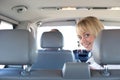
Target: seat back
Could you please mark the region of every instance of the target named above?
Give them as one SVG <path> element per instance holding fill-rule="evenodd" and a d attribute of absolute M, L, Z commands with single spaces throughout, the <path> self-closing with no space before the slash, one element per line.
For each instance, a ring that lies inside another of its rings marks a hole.
<path fill-rule="evenodd" d="M 42 34 L 41 41 L 41 46 L 43 49 L 44 50 L 39 50 L 38 56 L 37 60 L 35 64 L 34 63 L 32 68 L 37 69 L 62 69 L 63 66 L 65 62 L 72 62 L 74 59 L 71 51 L 69 50 L 64 50 L 62 49 L 63 45 L 63 35 L 59 32 L 45 32 Z"/>

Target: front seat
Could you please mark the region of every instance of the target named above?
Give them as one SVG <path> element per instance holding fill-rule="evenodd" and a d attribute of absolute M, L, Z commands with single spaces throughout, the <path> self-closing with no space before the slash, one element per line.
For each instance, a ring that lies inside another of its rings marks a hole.
<path fill-rule="evenodd" d="M 41 37 L 41 46 L 43 49 L 38 51 L 39 53 L 38 52 L 38 57 L 36 61 L 36 63 L 34 63 L 32 69 L 62 69 L 65 62 L 73 62 L 74 60 L 74 58 L 72 52 L 70 50 L 66 50 L 62 49 L 63 47 L 63 41 L 64 43 L 63 39 L 63 35 L 59 32 L 55 31 L 57 32 L 44 32 Z"/>

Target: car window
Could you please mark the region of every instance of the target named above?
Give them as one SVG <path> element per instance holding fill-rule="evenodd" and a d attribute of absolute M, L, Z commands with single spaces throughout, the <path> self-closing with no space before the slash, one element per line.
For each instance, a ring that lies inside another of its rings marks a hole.
<path fill-rule="evenodd" d="M 3 21 L 1 21 L 0 24 L 0 30 L 5 29 L 13 29 L 13 25 L 7 22 Z"/>
<path fill-rule="evenodd" d="M 85 48 L 83 46 L 79 46 L 78 48 L 78 42 L 79 40 L 77 36 L 75 26 L 45 26 L 43 27 L 38 27 L 37 32 L 37 48 L 40 49 L 41 49 L 40 44 L 40 40 L 42 33 L 46 31 L 50 31 L 52 29 L 57 29 L 63 34 L 64 38 L 64 45 L 63 49 L 68 49 L 72 50 L 80 48 L 83 49 Z M 120 29 L 120 27 L 118 26 L 105 26 L 105 29 Z"/>

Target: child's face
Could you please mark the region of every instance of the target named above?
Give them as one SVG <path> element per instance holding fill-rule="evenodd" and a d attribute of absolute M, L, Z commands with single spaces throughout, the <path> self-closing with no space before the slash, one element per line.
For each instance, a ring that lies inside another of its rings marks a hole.
<path fill-rule="evenodd" d="M 92 50 L 93 43 L 95 38 L 96 37 L 88 32 L 84 32 L 84 33 L 80 35 L 78 33 L 78 37 L 81 45 L 85 48 L 87 49 L 85 50 L 90 50 L 88 51 Z"/>

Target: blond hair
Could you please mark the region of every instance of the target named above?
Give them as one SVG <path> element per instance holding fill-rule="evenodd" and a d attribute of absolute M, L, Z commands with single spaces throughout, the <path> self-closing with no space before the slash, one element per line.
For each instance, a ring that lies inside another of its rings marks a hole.
<path fill-rule="evenodd" d="M 81 35 L 85 32 L 89 32 L 96 37 L 101 30 L 105 28 L 104 27 L 100 20 L 99 21 L 96 17 L 92 16 L 87 16 L 89 17 L 86 17 L 80 20 L 77 25 L 76 30 L 79 35 Z"/>

